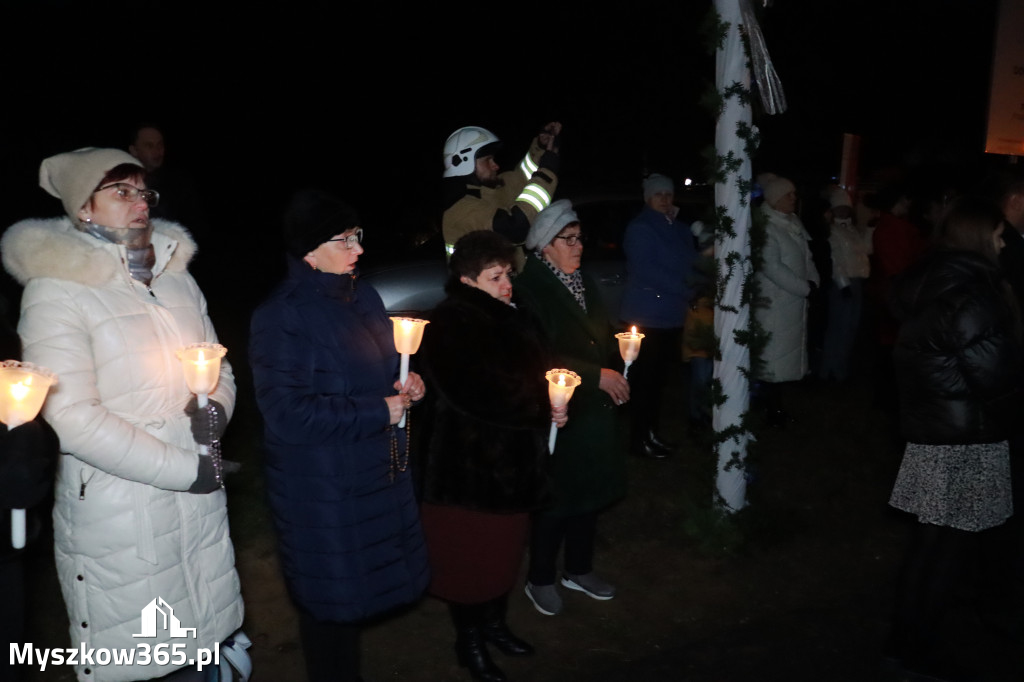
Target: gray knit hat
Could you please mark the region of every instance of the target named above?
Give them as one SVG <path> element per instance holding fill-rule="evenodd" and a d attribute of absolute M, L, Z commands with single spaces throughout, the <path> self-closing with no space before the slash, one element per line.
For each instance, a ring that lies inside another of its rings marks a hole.
<path fill-rule="evenodd" d="M 526 237 L 525 246 L 529 249 L 541 249 L 551 243 L 564 227 L 574 222 L 579 222 L 579 218 L 572 207 L 571 201 L 567 199 L 561 199 L 553 202 L 538 214 Z"/>
<path fill-rule="evenodd" d="M 674 192 L 674 182 L 670 177 L 657 173 L 653 173 L 643 180 L 643 195 L 645 202 L 656 194 Z"/>
<path fill-rule="evenodd" d="M 51 195 L 61 200 L 67 215 L 76 220 L 78 212 L 85 204 L 108 172 L 119 165 L 128 164 L 139 166 L 140 175 L 146 173 L 137 158 L 120 149 L 88 147 L 50 157 L 44 160 L 40 166 L 39 177 L 40 186 Z"/>

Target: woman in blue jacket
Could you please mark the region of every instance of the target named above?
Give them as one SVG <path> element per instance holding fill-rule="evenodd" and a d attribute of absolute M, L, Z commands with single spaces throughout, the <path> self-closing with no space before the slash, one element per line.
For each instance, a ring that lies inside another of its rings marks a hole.
<path fill-rule="evenodd" d="M 357 286 L 356 271 L 362 233 L 356 213 L 344 203 L 319 191 L 305 190 L 295 194 L 284 219 L 289 272 L 285 280 L 253 314 L 250 349 L 257 403 L 264 419 L 268 492 L 279 536 L 282 566 L 292 598 L 300 609 L 300 632 L 310 681 L 358 681 L 358 624 L 369 618 L 418 599 L 429 581 L 426 554 L 409 472 L 406 434 L 395 426 L 411 403 L 423 399 L 424 382 L 413 372 L 403 387 L 397 381 L 399 366 L 392 329 L 379 296 L 370 286 Z"/>

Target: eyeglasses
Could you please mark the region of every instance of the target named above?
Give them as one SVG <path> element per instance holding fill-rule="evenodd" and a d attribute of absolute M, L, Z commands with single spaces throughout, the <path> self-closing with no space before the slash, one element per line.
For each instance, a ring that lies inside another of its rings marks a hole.
<path fill-rule="evenodd" d="M 122 200 L 128 202 L 136 202 L 140 197 L 146 202 L 149 207 L 157 207 L 159 200 L 159 194 L 157 191 L 148 189 L 141 189 L 126 183 L 119 182 L 100 187 L 95 191 L 98 192 L 112 188 L 116 188 L 116 195 Z"/>
<path fill-rule="evenodd" d="M 577 233 L 577 234 L 561 236 L 561 235 L 554 237 L 554 239 L 561 239 L 565 240 L 567 246 L 571 247 L 580 244 L 584 243 L 586 240 L 586 236 L 582 233 Z"/>
<path fill-rule="evenodd" d="M 353 234 L 346 237 L 333 238 L 326 241 L 331 242 L 343 242 L 346 249 L 353 249 L 356 245 L 361 243 L 363 236 L 363 231 L 361 228 L 357 228 Z"/>

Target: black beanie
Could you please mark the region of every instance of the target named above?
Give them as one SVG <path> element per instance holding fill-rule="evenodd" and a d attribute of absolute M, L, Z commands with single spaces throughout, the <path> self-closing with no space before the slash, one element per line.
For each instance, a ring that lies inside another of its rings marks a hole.
<path fill-rule="evenodd" d="M 304 189 L 298 191 L 293 195 L 285 212 L 283 236 L 288 253 L 300 259 L 331 238 L 360 225 L 360 220 L 354 209 L 345 202 L 322 191 L 311 189 Z"/>

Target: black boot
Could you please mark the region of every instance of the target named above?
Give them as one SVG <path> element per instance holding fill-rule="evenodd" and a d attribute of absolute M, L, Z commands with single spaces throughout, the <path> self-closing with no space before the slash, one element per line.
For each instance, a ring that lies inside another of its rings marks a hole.
<path fill-rule="evenodd" d="M 506 676 L 494 663 L 489 654 L 483 632 L 483 605 L 450 604 L 450 610 L 457 635 L 455 650 L 459 664 L 468 669 L 473 679 L 479 682 L 507 682 Z"/>
<path fill-rule="evenodd" d="M 516 636 L 509 630 L 506 620 L 508 593 L 483 605 L 483 635 L 486 641 L 495 646 L 504 654 L 512 656 L 524 656 L 534 653 L 534 647 Z"/>

